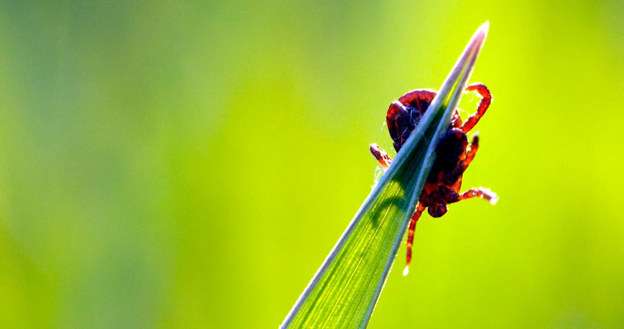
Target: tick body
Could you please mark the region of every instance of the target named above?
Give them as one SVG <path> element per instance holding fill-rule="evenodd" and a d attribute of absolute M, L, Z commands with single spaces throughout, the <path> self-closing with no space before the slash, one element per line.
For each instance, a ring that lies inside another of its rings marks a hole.
<path fill-rule="evenodd" d="M 411 261 L 412 248 L 415 228 L 416 224 L 425 208 L 432 217 L 441 217 L 446 213 L 448 204 L 475 197 L 487 200 L 494 204 L 499 199 L 495 193 L 486 188 L 472 188 L 460 194 L 463 174 L 474 158 L 479 146 L 479 138 L 475 134 L 469 146 L 467 134 L 474 127 L 487 110 L 492 100 L 491 94 L 485 85 L 479 83 L 468 86 L 466 91 L 477 92 L 481 99 L 476 111 L 463 123 L 457 108 L 452 116 L 449 128 L 440 138 L 436 147 L 436 157 L 409 225 L 407 243 L 406 267 L 403 274 L 406 275 Z M 434 90 L 419 89 L 407 93 L 397 100 L 391 103 L 387 112 L 386 121 L 394 148 L 398 152 L 412 132 L 418 125 L 436 94 Z M 392 161 L 391 157 L 376 144 L 371 144 L 370 151 L 383 167 L 388 167 Z"/>

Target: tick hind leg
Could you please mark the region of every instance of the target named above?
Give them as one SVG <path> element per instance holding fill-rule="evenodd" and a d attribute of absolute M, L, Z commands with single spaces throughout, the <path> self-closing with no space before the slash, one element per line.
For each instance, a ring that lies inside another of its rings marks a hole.
<path fill-rule="evenodd" d="M 411 262 L 413 242 L 416 224 L 425 208 L 427 208 L 420 202 L 418 202 L 416 209 L 412 217 L 409 225 L 407 242 L 406 243 L 406 266 L 402 274 L 405 276 L 409 273 L 409 266 Z"/>
<path fill-rule="evenodd" d="M 475 197 L 477 197 L 488 201 L 492 204 L 496 204 L 497 200 L 498 202 L 498 197 L 496 193 L 487 188 L 480 187 L 478 188 L 473 188 L 459 195 L 458 201 L 468 199 Z"/>
<path fill-rule="evenodd" d="M 475 197 L 477 197 L 488 201 L 492 204 L 496 204 L 498 197 L 496 193 L 487 188 L 480 187 L 478 188 L 472 188 L 467 191 L 460 194 L 449 188 L 441 186 L 439 191 L 442 193 L 447 204 L 454 203 Z"/>
<path fill-rule="evenodd" d="M 462 126 L 461 129 L 464 133 L 468 132 L 475 126 L 486 111 L 491 103 L 492 99 L 491 93 L 487 87 L 483 84 L 479 83 L 469 85 L 466 89 L 466 91 L 476 91 L 480 95 L 481 99 L 476 112 L 470 116 Z"/>
<path fill-rule="evenodd" d="M 486 188 L 478 187 L 480 188 L 473 188 L 461 194 L 459 194 L 452 189 L 442 186 L 441 185 L 440 190 L 442 192 L 447 203 L 453 203 L 470 198 L 477 197 L 484 199 L 495 205 L 498 200 L 496 193 Z M 479 146 L 479 137 L 475 135 L 472 140 L 470 147 L 466 153 L 466 157 L 458 166 L 449 177 L 458 178 L 461 185 L 461 176 L 473 160 Z M 456 188 L 459 189 L 460 185 L 456 185 Z"/>

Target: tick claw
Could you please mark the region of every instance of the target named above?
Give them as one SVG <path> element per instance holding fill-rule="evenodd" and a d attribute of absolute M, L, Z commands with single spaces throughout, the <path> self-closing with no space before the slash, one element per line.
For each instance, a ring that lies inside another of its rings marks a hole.
<path fill-rule="evenodd" d="M 403 276 L 407 276 L 409 272 L 409 266 L 406 266 L 403 271 Z"/>
<path fill-rule="evenodd" d="M 499 198 L 495 193 L 491 199 L 490 198 L 490 202 L 493 206 L 494 205 L 498 202 Z"/>
<path fill-rule="evenodd" d="M 481 188 L 483 192 L 483 194 L 489 202 L 493 205 L 494 205 L 498 202 L 499 198 L 497 194 L 489 189 L 490 188 Z"/>

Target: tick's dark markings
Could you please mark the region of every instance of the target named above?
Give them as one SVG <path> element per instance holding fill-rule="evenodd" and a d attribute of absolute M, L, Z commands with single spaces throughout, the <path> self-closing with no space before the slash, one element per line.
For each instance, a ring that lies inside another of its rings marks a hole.
<path fill-rule="evenodd" d="M 436 148 L 436 158 L 423 189 L 415 211 L 411 219 L 408 230 L 406 264 L 404 275 L 406 275 L 410 264 L 415 226 L 423 211 L 427 208 L 429 214 L 433 217 L 442 217 L 447 211 L 447 204 L 474 197 L 478 197 L 490 201 L 493 205 L 499 199 L 495 193 L 486 188 L 473 188 L 460 194 L 462 175 L 472 161 L 478 149 L 479 136 L 474 136 L 469 148 L 466 134 L 475 126 L 491 104 L 492 98 L 488 89 L 484 84 L 476 83 L 467 87 L 466 91 L 475 91 L 480 95 L 481 99 L 476 112 L 463 123 L 457 109 L 453 114 L 449 128 L 441 137 Z M 418 89 L 407 93 L 397 100 L 391 103 L 387 112 L 386 120 L 388 128 L 395 150 L 398 152 L 411 133 L 419 123 L 436 94 L 433 90 Z M 370 144 L 370 151 L 383 167 L 388 167 L 392 161 L 391 157 L 381 148 L 375 144 Z"/>

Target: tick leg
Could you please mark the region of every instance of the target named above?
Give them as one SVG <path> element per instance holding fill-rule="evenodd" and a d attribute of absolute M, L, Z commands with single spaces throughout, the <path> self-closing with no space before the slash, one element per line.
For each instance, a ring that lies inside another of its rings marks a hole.
<path fill-rule="evenodd" d="M 410 115 L 404 105 L 397 101 L 393 101 L 390 105 L 386 115 L 386 121 L 389 132 L 392 139 L 394 148 L 398 152 L 404 141 L 406 130 L 409 130 L 410 126 Z"/>
<path fill-rule="evenodd" d="M 451 125 L 450 123 L 451 128 L 460 128 L 461 130 L 462 125 L 462 121 L 458 110 L 456 109 L 453 114 L 451 118 Z"/>
<path fill-rule="evenodd" d="M 464 133 L 466 133 L 472 129 L 476 125 L 479 120 L 484 114 L 488 108 L 491 103 L 492 99 L 491 93 L 486 86 L 480 83 L 475 83 L 477 84 L 472 84 L 467 87 L 465 91 L 477 91 L 481 98 L 481 100 L 478 106 L 477 111 L 468 118 L 461 128 Z"/>
<path fill-rule="evenodd" d="M 462 173 L 464 172 L 471 162 L 472 162 L 477 151 L 479 146 L 479 139 L 478 135 L 474 135 L 472 141 L 470 145 L 470 149 L 466 152 L 466 157 L 461 165 L 460 169 Z"/>
<path fill-rule="evenodd" d="M 496 204 L 498 200 L 498 196 L 494 192 L 487 188 L 484 188 L 481 187 L 477 188 L 473 188 L 465 192 L 460 195 L 458 200 L 457 201 L 468 199 L 475 197 L 476 197 L 487 200 L 488 201 L 492 204 Z"/>
<path fill-rule="evenodd" d="M 390 105 L 386 116 L 387 124 L 391 137 L 394 142 L 394 149 L 398 152 L 401 147 L 420 120 L 426 111 L 428 107 L 436 95 L 435 91 L 423 89 L 419 89 L 408 92 Z"/>
<path fill-rule="evenodd" d="M 419 202 L 410 222 L 408 232 L 406 255 L 406 266 L 402 274 L 405 276 L 409 273 L 409 266 L 411 262 L 413 241 L 416 224 L 425 208 L 427 208 L 420 202 Z"/>
<path fill-rule="evenodd" d="M 374 143 L 370 145 L 370 150 L 373 156 L 378 160 L 381 165 L 387 168 L 391 163 L 392 161 L 391 157 L 387 154 L 388 153 L 376 144 L 375 145 Z"/>

